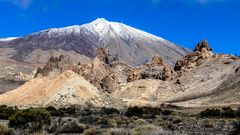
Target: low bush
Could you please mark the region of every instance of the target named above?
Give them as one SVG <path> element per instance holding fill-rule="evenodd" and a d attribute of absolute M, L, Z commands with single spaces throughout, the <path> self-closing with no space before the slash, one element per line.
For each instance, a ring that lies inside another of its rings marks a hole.
<path fill-rule="evenodd" d="M 207 109 L 201 112 L 200 111 L 200 116 L 203 117 L 220 117 L 221 115 L 221 110 L 219 109 L 214 109 L 216 108 L 211 109 L 207 108 Z"/>
<path fill-rule="evenodd" d="M 102 134 L 105 135 L 130 135 L 130 131 L 126 130 L 128 129 L 116 128 L 109 128 L 111 129 L 106 129 L 105 132 L 104 130 Z"/>
<path fill-rule="evenodd" d="M 56 109 L 55 107 L 51 106 L 47 107 L 46 110 L 52 115 L 50 116 L 60 117 L 58 116 L 63 116 L 64 114 L 64 112 Z"/>
<path fill-rule="evenodd" d="M 69 107 L 67 108 L 60 108 L 57 110 L 61 113 L 71 115 L 75 115 L 76 113 L 76 108 L 74 107 Z"/>
<path fill-rule="evenodd" d="M 214 126 L 213 122 L 209 120 L 204 120 L 203 122 L 203 126 L 207 128 L 213 128 Z"/>
<path fill-rule="evenodd" d="M 50 117 L 51 116 L 49 112 L 47 110 L 43 109 L 36 109 L 30 108 L 32 109 L 28 109 L 16 112 L 14 115 L 9 118 L 9 123 L 10 127 L 19 128 L 28 128 L 29 126 L 31 127 L 33 132 L 41 130 L 44 125 L 49 125 L 51 120 Z"/>
<path fill-rule="evenodd" d="M 118 125 L 117 121 L 115 120 L 117 119 L 112 118 L 107 120 L 109 126 L 112 127 L 117 127 Z"/>
<path fill-rule="evenodd" d="M 146 124 L 146 121 L 143 119 L 139 119 L 134 122 L 136 125 L 142 125 Z"/>
<path fill-rule="evenodd" d="M 132 135 L 173 135 L 176 133 L 169 131 L 167 131 L 159 127 L 154 126 L 150 125 L 144 125 L 146 126 L 142 126 L 132 129 L 131 134 Z"/>
<path fill-rule="evenodd" d="M 86 135 L 102 135 L 102 131 L 101 133 L 100 129 L 94 128 L 88 128 L 90 129 L 86 129 L 83 134 Z"/>
<path fill-rule="evenodd" d="M 7 127 L 1 124 L 0 125 L 0 135 L 8 135 L 12 134 L 12 131 Z"/>
<path fill-rule="evenodd" d="M 59 128 L 57 132 L 60 133 L 83 133 L 84 129 L 86 128 L 84 124 L 79 123 L 76 121 L 65 121 Z"/>
<path fill-rule="evenodd" d="M 103 107 L 102 110 L 104 113 L 108 115 L 113 114 L 120 114 L 119 110 L 114 108 L 109 108 Z"/>
<path fill-rule="evenodd" d="M 164 115 L 170 115 L 174 112 L 171 110 L 163 110 L 162 113 Z"/>
<path fill-rule="evenodd" d="M 18 110 L 18 108 L 16 107 L 8 107 L 5 105 L 1 105 L 0 108 L 0 119 L 5 119 L 6 120 L 11 116 L 15 114 Z"/>
<path fill-rule="evenodd" d="M 155 118 L 156 115 L 160 115 L 163 111 L 159 108 L 155 107 L 138 107 L 134 106 L 136 107 L 130 107 L 126 110 L 125 115 L 126 116 L 130 117 L 135 116 L 141 117 L 144 116 L 146 118 Z"/>
<path fill-rule="evenodd" d="M 235 111 L 230 107 L 226 107 L 222 108 L 222 117 L 228 117 L 232 118 L 235 117 Z"/>
<path fill-rule="evenodd" d="M 228 135 L 239 135 L 240 131 L 240 121 L 238 121 L 234 123 L 234 130 Z"/>
<path fill-rule="evenodd" d="M 135 106 L 136 107 L 130 107 L 126 110 L 125 115 L 126 116 L 130 117 L 135 116 L 141 117 L 143 114 L 143 109 L 139 107 Z"/>
<path fill-rule="evenodd" d="M 88 115 L 90 116 L 83 116 L 79 118 L 79 120 L 81 123 L 88 124 L 107 124 L 107 117 L 106 119 L 103 115 L 102 117 L 93 115 Z"/>
<path fill-rule="evenodd" d="M 235 113 L 237 117 L 240 117 L 240 107 L 238 107 Z"/>
<path fill-rule="evenodd" d="M 235 118 L 238 114 L 237 112 L 239 111 L 235 111 L 230 107 L 224 107 L 220 110 L 221 109 L 210 108 L 212 109 L 207 108 L 207 109 L 201 112 L 200 111 L 200 116 L 203 117 L 222 117 L 231 118 Z"/>

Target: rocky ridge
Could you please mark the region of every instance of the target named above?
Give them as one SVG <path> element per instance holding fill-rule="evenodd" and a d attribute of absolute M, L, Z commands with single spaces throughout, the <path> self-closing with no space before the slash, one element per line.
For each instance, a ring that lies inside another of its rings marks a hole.
<path fill-rule="evenodd" d="M 113 56 L 106 48 L 100 48 L 96 50 L 96 56 L 90 63 L 86 64 L 79 63 L 77 64 L 72 64 L 68 57 L 61 56 L 57 58 L 51 58 L 43 69 L 39 69 L 36 78 L 30 81 L 43 83 L 33 87 L 27 83 L 21 87 L 17 89 L 2 95 L 0 95 L 0 104 L 15 104 L 14 98 L 19 98 L 20 101 L 22 97 L 25 97 L 13 93 L 22 93 L 36 89 L 35 93 L 41 102 L 37 105 L 53 105 L 59 101 L 60 99 L 64 101 L 58 103 L 64 106 L 75 97 L 83 92 L 86 93 L 92 93 L 92 90 L 96 91 L 95 96 L 86 96 L 86 99 L 82 100 L 76 100 L 68 103 L 72 104 L 79 104 L 88 101 L 92 101 L 93 104 L 100 105 L 113 104 L 130 105 L 128 106 L 137 105 L 151 105 L 156 106 L 162 103 L 173 104 L 183 106 L 192 106 L 196 107 L 203 106 L 219 106 L 227 104 L 239 104 L 239 90 L 239 81 L 240 61 L 239 57 L 230 55 L 214 54 L 207 41 L 204 40 L 198 44 L 195 50 L 181 59 L 176 64 L 174 69 L 159 56 L 154 56 L 151 61 L 138 67 L 132 67 Z M 41 99 L 41 95 L 37 94 L 39 89 L 43 90 L 38 93 L 46 93 L 47 96 L 49 91 L 54 95 L 56 91 L 62 91 L 64 87 L 63 96 L 53 96 L 47 104 Z M 65 83 L 63 82 L 70 82 L 68 77 L 59 82 L 59 77 L 69 75 L 71 79 L 70 83 Z M 79 93 L 75 93 L 73 97 L 68 93 L 76 89 Z M 36 102 L 35 100 L 24 103 L 27 105 L 31 105 Z M 52 92 L 50 86 L 58 86 Z M 41 79 L 52 85 L 47 85 L 42 82 Z M 98 99 L 108 99 L 107 102 L 101 100 L 101 103 Z M 83 84 L 77 81 L 87 82 Z M 70 88 L 74 87 L 74 89 L 66 89 L 64 88 Z M 236 95 L 232 96 L 233 92 Z M 85 98 L 81 96 L 78 98 Z M 6 99 L 12 99 L 11 101 Z"/>

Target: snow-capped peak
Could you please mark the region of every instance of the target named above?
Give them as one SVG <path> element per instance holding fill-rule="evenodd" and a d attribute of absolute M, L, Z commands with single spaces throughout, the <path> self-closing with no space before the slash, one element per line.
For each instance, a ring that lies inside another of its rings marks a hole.
<path fill-rule="evenodd" d="M 151 34 L 124 24 L 122 23 L 115 22 L 111 22 L 103 18 L 99 18 L 89 23 L 81 25 L 77 25 L 60 28 L 53 28 L 46 30 L 40 32 L 40 36 L 42 33 L 43 35 L 47 34 L 49 38 L 51 37 L 55 37 L 69 35 L 79 35 L 82 33 L 88 33 L 88 35 L 92 35 L 99 36 L 100 41 L 101 39 L 106 37 L 111 38 L 109 37 L 116 38 L 115 36 L 120 37 L 123 39 L 127 39 L 126 40 L 134 38 L 147 38 L 153 40 L 158 40 L 164 42 L 168 42 L 162 38 L 155 36 Z M 35 33 L 31 35 L 38 34 L 39 33 Z"/>
<path fill-rule="evenodd" d="M 11 41 L 17 39 L 19 37 L 9 37 L 7 38 L 0 38 L 0 41 L 3 42 Z"/>
<path fill-rule="evenodd" d="M 110 22 L 103 18 L 97 18 L 97 19 L 91 22 L 91 24 L 95 24 L 104 23 L 110 23 Z"/>

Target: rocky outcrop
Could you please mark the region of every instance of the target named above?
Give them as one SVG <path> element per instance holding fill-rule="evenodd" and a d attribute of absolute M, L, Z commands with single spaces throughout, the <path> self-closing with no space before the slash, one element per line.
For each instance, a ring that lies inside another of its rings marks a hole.
<path fill-rule="evenodd" d="M 86 64 L 81 64 L 74 66 L 73 71 L 84 77 L 88 81 L 99 89 L 109 93 L 113 92 L 118 87 L 120 83 L 122 83 L 126 82 L 131 67 L 126 64 L 113 58 L 111 54 L 107 49 L 103 48 L 100 48 L 96 50 L 96 57 L 94 58 L 92 63 Z"/>
<path fill-rule="evenodd" d="M 141 79 L 153 79 L 166 80 L 170 80 L 174 75 L 174 71 L 172 67 L 164 63 L 162 58 L 159 56 L 154 56 L 150 62 L 144 65 L 133 69 L 131 73 L 128 77 L 128 82 L 130 82 Z"/>
<path fill-rule="evenodd" d="M 110 51 L 105 48 L 99 48 L 97 49 L 96 50 L 96 58 L 97 58 L 107 64 L 110 64 L 113 60 L 111 56 L 111 53 L 109 52 Z"/>
<path fill-rule="evenodd" d="M 70 58 L 68 57 L 63 56 L 65 55 L 61 55 L 58 57 L 51 57 L 48 61 L 46 65 L 45 64 L 44 68 L 38 68 L 37 72 L 35 76 L 35 77 L 39 75 L 46 76 L 48 76 L 51 72 L 56 71 L 54 72 L 58 74 L 58 75 L 67 70 L 72 70 L 73 66 L 73 64 Z"/>
<path fill-rule="evenodd" d="M 177 62 L 174 68 L 175 71 L 186 70 L 188 70 L 196 67 L 199 66 L 205 62 L 206 60 L 214 55 L 212 51 L 212 49 L 209 45 L 207 40 L 204 40 L 198 44 L 192 53 L 190 53 L 184 57 L 177 61 Z"/>

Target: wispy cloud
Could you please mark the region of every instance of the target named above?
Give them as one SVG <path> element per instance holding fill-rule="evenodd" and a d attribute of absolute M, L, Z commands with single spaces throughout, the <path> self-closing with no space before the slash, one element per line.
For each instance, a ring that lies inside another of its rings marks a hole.
<path fill-rule="evenodd" d="M 223 2 L 228 0 L 184 0 L 187 2 L 192 2 L 190 1 L 195 2 L 202 4 L 205 4 L 215 2 Z"/>
<path fill-rule="evenodd" d="M 0 2 L 8 2 L 17 6 L 18 6 L 24 10 L 28 9 L 35 0 L 0 0 Z"/>
<path fill-rule="evenodd" d="M 161 2 L 167 1 L 170 2 L 168 1 L 173 2 L 177 2 L 190 3 L 205 4 L 214 3 L 221 2 L 225 2 L 230 0 L 151 0 L 153 4 L 157 4 Z"/>

